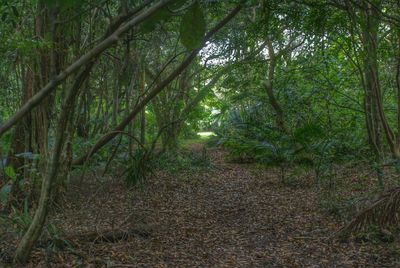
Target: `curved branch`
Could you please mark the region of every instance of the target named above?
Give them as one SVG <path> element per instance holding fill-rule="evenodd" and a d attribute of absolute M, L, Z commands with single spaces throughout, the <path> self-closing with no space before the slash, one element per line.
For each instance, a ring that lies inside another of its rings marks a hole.
<path fill-rule="evenodd" d="M 67 78 L 78 70 L 82 66 L 87 64 L 97 58 L 103 52 L 112 45 L 118 41 L 121 36 L 130 30 L 130 29 L 144 21 L 165 5 L 172 0 L 161 0 L 149 8 L 120 27 L 116 30 L 99 44 L 81 57 L 56 76 L 51 79 L 52 80 L 30 99 L 0 127 L 0 136 L 10 129 L 14 125 L 18 122 L 34 108 L 38 105 L 51 93 Z"/>

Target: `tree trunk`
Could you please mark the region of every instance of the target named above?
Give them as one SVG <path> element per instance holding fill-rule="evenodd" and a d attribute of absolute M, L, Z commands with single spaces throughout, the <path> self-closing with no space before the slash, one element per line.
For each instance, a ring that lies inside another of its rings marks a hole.
<path fill-rule="evenodd" d="M 145 112 L 146 108 L 145 105 L 141 111 L 140 119 L 141 117 L 140 126 L 140 142 L 144 145 L 145 143 L 146 127 L 146 123 Z M 145 83 L 146 79 L 145 74 L 145 69 L 143 68 L 141 76 L 140 89 L 140 91 L 141 99 L 143 95 L 144 97 L 145 89 Z"/>
<path fill-rule="evenodd" d="M 379 138 L 379 123 L 382 125 L 389 147 L 393 157 L 398 159 L 400 156 L 399 144 L 390 126 L 385 113 L 384 108 L 379 77 L 378 56 L 378 35 L 380 20 L 379 22 L 380 15 L 376 8 L 380 6 L 380 1 L 375 1 L 374 7 L 370 2 L 362 13 L 362 39 L 364 51 L 364 77 L 366 85 L 366 111 L 368 127 L 370 135 L 370 139 L 375 138 L 376 147 L 380 149 Z"/>
<path fill-rule="evenodd" d="M 30 152 L 40 155 L 42 160 L 38 160 L 38 169 L 44 175 L 47 163 L 43 160 L 48 157 L 48 132 L 50 124 L 50 119 L 54 97 L 50 96 L 43 102 L 25 118 L 18 123 L 15 131 L 9 155 L 9 165 L 13 166 L 18 173 L 22 166 L 26 164 L 27 160 L 23 158 L 17 158 L 15 155 L 19 153 Z M 37 53 L 37 57 L 32 63 L 28 65 L 23 83 L 23 92 L 22 106 L 36 93 L 42 88 L 50 78 L 52 65 L 50 55 L 52 54 L 49 48 L 38 48 Z M 49 11 L 42 0 L 37 3 L 38 16 L 35 19 L 34 31 L 37 38 L 42 40 L 50 32 Z M 9 205 L 14 205 L 11 203 L 21 203 L 16 196 L 18 189 L 19 181 L 17 180 L 13 183 L 9 199 Z M 35 197 L 36 187 L 35 182 L 33 181 L 31 191 Z M 23 194 L 18 197 L 23 198 Z"/>
<path fill-rule="evenodd" d="M 50 204 L 52 186 L 57 178 L 60 165 L 60 160 L 62 153 L 62 149 L 64 145 L 66 127 L 70 122 L 72 115 L 71 111 L 73 111 L 76 97 L 79 87 L 72 87 L 68 93 L 62 106 L 60 117 L 57 126 L 55 143 L 50 164 L 47 170 L 48 170 L 42 182 L 41 192 L 38 207 L 31 223 L 27 231 L 22 238 L 17 248 L 15 256 L 15 261 L 21 263 L 25 263 L 27 260 L 34 245 L 39 238 L 45 223 Z"/>
<path fill-rule="evenodd" d="M 270 103 L 275 112 L 276 116 L 275 118 L 276 126 L 281 133 L 286 133 L 287 131 L 285 124 L 283 109 L 281 107 L 274 94 L 273 89 L 273 85 L 275 73 L 276 63 L 276 56 L 271 41 L 267 41 L 268 52 L 270 60 L 268 68 L 268 73 L 267 78 L 265 82 L 265 89 Z"/>

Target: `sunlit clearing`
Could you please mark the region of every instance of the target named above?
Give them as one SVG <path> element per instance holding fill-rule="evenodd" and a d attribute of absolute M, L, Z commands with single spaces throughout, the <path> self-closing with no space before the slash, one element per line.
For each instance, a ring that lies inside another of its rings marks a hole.
<path fill-rule="evenodd" d="M 215 133 L 213 132 L 198 132 L 197 134 L 202 138 L 207 138 L 213 136 L 215 136 Z"/>

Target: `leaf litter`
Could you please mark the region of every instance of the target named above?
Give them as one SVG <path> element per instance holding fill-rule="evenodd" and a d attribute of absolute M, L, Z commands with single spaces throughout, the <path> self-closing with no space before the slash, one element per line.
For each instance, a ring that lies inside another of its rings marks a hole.
<path fill-rule="evenodd" d="M 322 212 L 318 205 L 318 191 L 313 187 L 288 187 L 281 184 L 278 173 L 272 169 L 259 169 L 253 165 L 227 162 L 225 152 L 219 149 L 210 149 L 209 153 L 215 169 L 200 171 L 185 170 L 174 174 L 160 170 L 148 181 L 143 189 L 137 188 L 128 189 L 120 178 L 89 174 L 68 191 L 64 208 L 50 216 L 52 224 L 68 238 L 62 247 L 40 246 L 35 249 L 27 267 L 400 267 L 400 258 L 393 251 L 391 244 L 348 241 L 343 243 L 333 238 L 333 234 L 344 224 L 339 219 Z M 195 145 L 192 150 L 199 150 Z"/>

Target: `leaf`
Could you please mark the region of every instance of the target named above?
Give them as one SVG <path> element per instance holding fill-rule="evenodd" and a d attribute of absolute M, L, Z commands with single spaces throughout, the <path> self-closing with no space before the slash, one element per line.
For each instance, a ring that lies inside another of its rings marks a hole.
<path fill-rule="evenodd" d="M 188 50 L 192 50 L 200 46 L 203 40 L 205 34 L 206 28 L 206 24 L 204 14 L 197 0 L 194 5 L 185 13 L 182 19 L 180 27 L 181 42 Z"/>
<path fill-rule="evenodd" d="M 13 167 L 11 166 L 6 166 L 4 169 L 5 174 L 10 178 L 13 180 L 17 180 L 16 179 L 17 176 L 15 171 Z"/>

